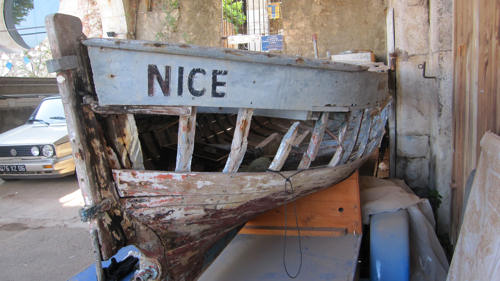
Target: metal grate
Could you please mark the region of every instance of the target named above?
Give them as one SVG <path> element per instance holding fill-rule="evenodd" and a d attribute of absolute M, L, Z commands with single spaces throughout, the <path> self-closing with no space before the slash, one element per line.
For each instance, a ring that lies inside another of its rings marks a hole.
<path fill-rule="evenodd" d="M 4 146 L 0 147 L 0 157 L 13 157 L 11 154 L 11 149 L 15 149 L 17 154 L 16 153 L 15 157 L 32 156 L 31 151 L 31 147 L 32 149 L 33 145 L 28 145 L 24 146 Z M 40 151 L 42 150 L 42 146 L 39 146 Z"/>
<path fill-rule="evenodd" d="M 231 21 L 231 16 L 226 14 L 224 8 L 222 11 L 221 33 L 222 47 L 248 50 L 255 51 L 262 51 L 261 43 L 262 36 L 277 35 L 283 35 L 282 10 L 282 0 L 222 0 L 222 6 L 228 3 L 240 2 L 242 8 L 241 12 L 246 18 L 245 23 L 237 26 Z"/>

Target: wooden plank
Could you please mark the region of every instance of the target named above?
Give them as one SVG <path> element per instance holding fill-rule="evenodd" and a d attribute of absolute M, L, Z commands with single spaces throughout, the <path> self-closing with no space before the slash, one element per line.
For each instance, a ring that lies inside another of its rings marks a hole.
<path fill-rule="evenodd" d="M 141 41 L 89 39 L 83 42 L 89 49 L 89 54 L 92 60 L 93 77 L 100 105 L 144 105 L 197 106 L 231 108 L 250 108 L 272 110 L 318 111 L 318 107 L 324 108 L 328 104 L 335 104 L 334 111 L 339 107 L 365 107 L 385 101 L 388 97 L 387 88 L 387 74 L 367 71 L 366 67 L 325 61 L 320 62 L 303 58 L 280 56 L 269 56 L 262 53 L 201 47 L 183 44 L 157 44 Z M 314 83 L 316 88 L 304 95 L 304 90 Z M 119 62 L 127 61 L 127 68 L 123 68 Z M 295 83 L 281 83 L 292 79 Z M 194 60 L 190 57 L 203 58 Z"/>
<path fill-rule="evenodd" d="M 166 106 L 144 105 L 128 105 L 124 106 L 116 105 L 112 105 L 100 106 L 95 100 L 91 98 L 87 98 L 86 102 L 90 104 L 93 111 L 100 114 L 133 114 L 156 115 L 189 115 L 192 113 L 190 111 L 191 107 L 179 106 Z"/>
<path fill-rule="evenodd" d="M 248 143 L 247 139 L 249 132 L 253 109 L 240 108 L 239 110 L 233 138 L 231 147 L 231 151 L 227 160 L 224 168 L 222 173 L 233 173 L 237 171 L 245 155 Z"/>
<path fill-rule="evenodd" d="M 278 138 L 280 134 L 276 132 L 274 133 L 273 133 L 267 137 L 255 146 L 256 149 L 262 149 L 268 145 L 273 141 Z"/>
<path fill-rule="evenodd" d="M 289 154 L 297 136 L 298 131 L 298 127 L 301 122 L 294 122 L 282 139 L 280 145 L 272 162 L 269 167 L 270 170 L 277 171 L 281 170 Z"/>
<path fill-rule="evenodd" d="M 320 117 L 316 122 L 311 137 L 307 151 L 304 154 L 299 164 L 298 169 L 306 169 L 310 167 L 311 162 L 315 160 L 326 129 L 328 122 L 329 112 L 323 112 Z"/>
<path fill-rule="evenodd" d="M 499 87 L 500 49 L 499 37 L 500 29 L 500 5 L 499 1 L 476 0 L 469 1 L 463 0 L 457 0 L 454 6 L 455 11 L 454 38 L 454 95 L 453 102 L 454 124 L 454 154 L 452 178 L 452 241 L 456 240 L 461 219 L 464 189 L 465 184 L 471 172 L 476 166 L 479 155 L 479 140 L 486 131 L 500 132 L 500 91 Z"/>
<path fill-rule="evenodd" d="M 78 182 L 84 198 L 85 206 L 90 207 L 95 206 L 106 199 L 113 201 L 118 199 L 110 173 L 105 172 L 110 170 L 105 152 L 106 151 L 102 129 L 95 116 L 89 107 L 82 106 L 78 92 L 91 90 L 86 74 L 86 69 L 58 71 L 56 79 L 62 99 L 68 126 L 68 133 L 72 147 L 77 172 Z M 53 14 L 46 17 L 47 32 L 53 59 L 59 59 L 65 56 L 78 56 L 80 65 L 84 67 L 88 60 L 85 56 L 85 50 L 80 48 L 79 42 L 83 37 L 81 21 L 77 17 L 59 14 Z M 98 230 L 101 249 L 95 249 L 100 251 L 103 258 L 108 259 L 127 242 L 122 227 L 129 225 L 128 221 L 121 213 L 119 209 L 111 211 L 106 211 L 107 221 L 91 218 L 91 222 Z M 75 85 L 81 85 L 83 80 L 87 85 L 77 89 Z M 111 221 L 118 221 L 122 223 L 116 224 Z"/>
<path fill-rule="evenodd" d="M 297 137 L 295 143 L 294 142 L 293 146 L 299 146 L 309 134 L 311 131 L 308 129 L 304 131 L 301 135 Z"/>
<path fill-rule="evenodd" d="M 106 118 L 107 129 L 105 133 L 107 134 L 111 145 L 116 153 L 122 169 L 144 169 L 142 150 L 134 117 L 130 114 L 121 114 L 119 115 L 112 115 Z"/>
<path fill-rule="evenodd" d="M 338 141 L 339 145 L 336 150 L 333 156 L 328 165 L 328 166 L 333 167 L 337 166 L 339 163 L 344 150 L 343 145 L 348 125 L 348 123 L 346 123 L 340 130 L 338 136 Z"/>
<path fill-rule="evenodd" d="M 190 108 L 191 114 L 189 115 L 183 115 L 179 117 L 178 141 L 177 146 L 176 168 L 175 169 L 176 172 L 189 172 L 191 169 L 191 163 L 195 140 L 196 120 L 196 108 Z"/>
<path fill-rule="evenodd" d="M 307 196 L 296 201 L 297 211 L 299 227 L 308 229 L 309 233 L 301 230 L 301 234 L 305 236 L 323 236 L 350 233 L 361 233 L 362 229 L 360 201 L 358 178 L 358 172 L 354 172 L 349 178 L 326 189 Z M 263 214 L 249 221 L 240 232 L 246 234 L 269 235 L 284 235 L 284 207 L 279 207 Z M 287 234 L 293 235 L 298 233 L 294 231 L 295 225 L 295 216 L 293 206 L 288 206 L 287 211 L 287 225 L 289 228 Z"/>
<path fill-rule="evenodd" d="M 360 127 L 362 123 L 363 116 L 364 110 L 355 110 L 350 112 L 348 119 L 348 126 L 344 142 L 348 141 L 343 148 L 343 153 L 341 159 L 339 163 L 341 164 L 346 163 L 349 158 L 356 143 L 359 133 Z"/>
<path fill-rule="evenodd" d="M 144 171 L 130 170 L 113 170 L 113 175 L 116 187 L 121 197 L 169 196 L 175 197 L 191 195 L 200 196 L 217 196 L 222 197 L 228 195 L 239 195 L 243 193 L 251 194 L 281 191 L 284 189 L 284 181 L 282 177 L 276 173 L 266 172 L 239 173 L 229 174 L 213 172 L 197 172 L 181 173 L 145 170 Z M 328 167 L 308 170 L 300 173 L 300 176 L 293 177 L 293 185 L 296 192 L 300 192 L 301 189 L 313 186 L 323 186 L 326 184 L 330 184 L 337 179 L 342 179 L 351 173 L 353 168 L 362 163 L 362 160 L 357 160 L 350 165 L 341 165 L 334 167 Z M 283 171 L 282 174 L 287 177 L 297 172 L 296 171 Z"/>
<path fill-rule="evenodd" d="M 350 159 L 355 159 L 360 158 L 363 154 L 365 150 L 371 132 L 372 118 L 373 117 L 372 113 L 372 109 L 365 109 L 363 116 L 362 122 L 359 133 L 356 143 L 355 147 L 356 149 L 353 154 L 354 155 L 351 155 Z"/>
<path fill-rule="evenodd" d="M 447 280 L 451 281 L 460 280 L 498 280 L 498 274 L 500 254 L 498 250 L 498 245 L 500 245 L 500 237 L 497 232 L 500 227 L 499 215 L 500 211 L 499 203 L 500 197 L 500 137 L 492 133 L 486 133 L 481 140 L 481 152 L 479 161 L 467 205 L 462 226 L 449 271 Z"/>

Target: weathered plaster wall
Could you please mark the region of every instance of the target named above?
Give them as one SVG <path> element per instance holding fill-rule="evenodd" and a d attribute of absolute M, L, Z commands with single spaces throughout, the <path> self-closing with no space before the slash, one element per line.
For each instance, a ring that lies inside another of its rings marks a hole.
<path fill-rule="evenodd" d="M 452 0 L 391 0 L 390 7 L 394 7 L 395 29 L 395 41 L 397 57 L 397 107 L 397 176 L 405 179 L 410 186 L 417 189 L 424 189 L 428 188 L 437 190 L 442 197 L 442 202 L 437 214 L 438 220 L 439 232 L 445 233 L 449 232 L 450 216 L 450 190 L 452 146 L 452 117 L 451 113 L 452 91 L 452 21 L 453 15 Z M 434 79 L 425 79 L 419 66 L 425 62 L 427 66 L 426 75 L 437 77 Z"/>
<path fill-rule="evenodd" d="M 147 10 L 146 1 L 140 1 L 138 7 L 136 34 L 136 38 L 142 40 L 154 40 L 181 43 L 186 43 L 204 46 L 220 46 L 221 0 L 191 0 L 189 1 L 164 0 L 160 1 L 152 1 L 151 11 Z"/>
<path fill-rule="evenodd" d="M 297 55 L 313 57 L 313 50 L 311 38 L 313 33 L 318 34 L 318 46 L 321 58 L 325 56 L 327 50 L 333 54 L 347 50 L 370 50 L 374 51 L 378 59 L 385 60 L 385 18 L 386 0 L 375 0 L 371 1 L 357 0 L 318 0 L 312 1 L 288 0 L 283 2 L 282 7 L 285 53 L 292 55 Z M 186 43 L 208 46 L 220 46 L 221 0 L 205 0 L 183 1 L 163 0 L 161 1 L 152 1 L 151 11 L 147 11 L 146 1 L 139 1 L 137 18 L 136 39 L 155 40 Z"/>
<path fill-rule="evenodd" d="M 315 32 L 318 36 L 318 48 L 320 57 L 324 57 L 328 50 L 333 54 L 348 50 L 373 50 L 378 60 L 385 60 L 386 53 L 385 32 L 385 22 L 386 0 L 316 0 L 312 1 L 292 0 L 285 0 L 282 5 L 285 50 L 287 54 L 313 57 L 314 55 L 311 38 Z"/>

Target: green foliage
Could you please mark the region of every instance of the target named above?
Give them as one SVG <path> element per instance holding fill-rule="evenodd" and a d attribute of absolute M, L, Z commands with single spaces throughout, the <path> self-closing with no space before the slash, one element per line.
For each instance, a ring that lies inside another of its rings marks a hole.
<path fill-rule="evenodd" d="M 168 35 L 173 32 L 177 32 L 179 12 L 180 7 L 179 0 L 165 0 L 163 2 L 162 11 L 165 15 L 162 25 L 165 27 L 160 31 L 155 34 L 155 40 L 160 41 L 168 41 Z"/>
<path fill-rule="evenodd" d="M 246 20 L 246 16 L 244 12 L 243 11 L 243 1 L 231 0 L 223 0 L 223 9 L 224 19 L 230 22 L 235 26 L 236 32 L 238 32 L 240 26 L 244 24 Z"/>
<path fill-rule="evenodd" d="M 13 15 L 14 23 L 17 24 L 21 23 L 23 20 L 29 13 L 34 7 L 33 0 L 14 0 L 12 4 L 12 11 Z"/>

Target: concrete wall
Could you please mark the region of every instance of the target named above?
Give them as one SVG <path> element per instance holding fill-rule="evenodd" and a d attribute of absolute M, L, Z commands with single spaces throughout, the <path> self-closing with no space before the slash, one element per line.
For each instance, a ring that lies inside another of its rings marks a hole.
<path fill-rule="evenodd" d="M 452 21 L 453 17 L 452 0 L 391 0 L 389 6 L 394 8 L 395 28 L 395 43 L 397 58 L 397 104 L 396 108 L 397 128 L 397 176 L 403 178 L 412 188 L 437 190 L 442 197 L 442 203 L 437 213 L 438 219 L 439 232 L 448 234 L 450 221 L 450 204 L 451 194 L 450 190 L 452 149 L 452 116 L 451 112 L 452 92 Z M 437 77 L 433 79 L 425 79 L 419 65 L 426 62 L 426 75 Z"/>
<path fill-rule="evenodd" d="M 0 100 L 0 134 L 8 130 L 24 124 L 35 109 L 41 100 L 41 98 L 14 98 L 10 99 L 4 99 Z"/>

